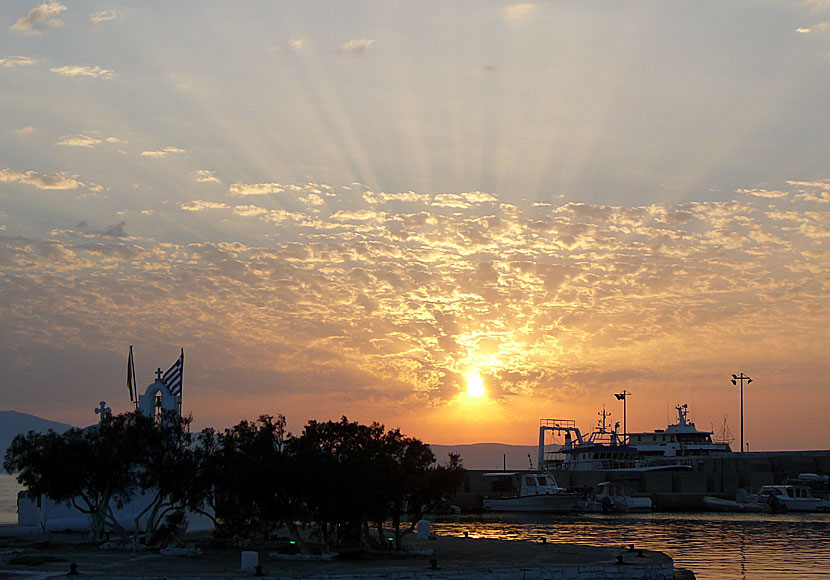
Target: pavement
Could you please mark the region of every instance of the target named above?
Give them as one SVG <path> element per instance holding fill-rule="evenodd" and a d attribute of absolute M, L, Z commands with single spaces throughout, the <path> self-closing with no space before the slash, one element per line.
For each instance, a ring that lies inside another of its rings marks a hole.
<path fill-rule="evenodd" d="M 405 553 L 358 554 L 330 559 L 269 558 L 269 545 L 240 547 L 227 543 L 217 543 L 205 535 L 185 538 L 192 550 L 181 550 L 184 555 L 166 554 L 150 550 L 135 553 L 128 548 L 101 550 L 97 544 L 89 543 L 85 534 L 27 533 L 0 527 L 0 579 L 40 579 L 66 577 L 73 563 L 78 573 L 77 578 L 187 579 L 191 578 L 222 579 L 255 577 L 252 571 L 241 571 L 242 551 L 256 551 L 265 578 L 306 578 L 378 576 L 414 577 L 423 572 L 433 574 L 435 570 L 469 572 L 497 569 L 529 569 L 550 566 L 574 566 L 617 563 L 620 556 L 628 564 L 664 564 L 672 561 L 666 554 L 650 551 L 632 551 L 623 546 L 598 547 L 561 543 L 450 537 L 434 537 L 425 541 L 407 536 Z"/>

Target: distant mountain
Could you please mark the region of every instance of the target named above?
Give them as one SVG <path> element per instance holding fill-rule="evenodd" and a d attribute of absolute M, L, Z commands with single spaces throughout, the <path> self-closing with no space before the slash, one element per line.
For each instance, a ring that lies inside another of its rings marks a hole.
<path fill-rule="evenodd" d="M 0 411 L 0 461 L 5 455 L 6 449 L 17 434 L 26 433 L 31 430 L 41 432 L 45 432 L 50 429 L 60 434 L 73 426 L 41 418 L 30 414 L 10 410 L 8 411 Z"/>
<path fill-rule="evenodd" d="M 485 470 L 501 470 L 505 468 L 511 470 L 524 470 L 530 468 L 532 459 L 533 468 L 537 467 L 538 446 L 511 445 L 496 443 L 477 443 L 464 445 L 429 445 L 439 463 L 447 463 L 448 452 L 456 453 L 461 456 L 463 466 L 468 469 Z"/>

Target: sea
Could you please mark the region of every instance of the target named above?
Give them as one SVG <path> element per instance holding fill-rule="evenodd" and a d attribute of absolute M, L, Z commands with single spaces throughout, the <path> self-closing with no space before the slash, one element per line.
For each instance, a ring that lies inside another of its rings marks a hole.
<path fill-rule="evenodd" d="M 675 566 L 693 570 L 698 580 L 798 580 L 830 578 L 830 514 L 765 514 L 654 513 L 648 514 L 608 515 L 600 514 L 566 515 L 501 514 L 446 516 L 437 518 L 432 527 L 436 534 L 463 537 L 465 532 L 471 537 L 526 540 L 583 544 L 642 548 L 664 552 L 674 558 Z M 13 477 L 3 473 L 0 477 L 0 524 L 8 525 L 17 523 L 16 496 L 21 488 Z"/>

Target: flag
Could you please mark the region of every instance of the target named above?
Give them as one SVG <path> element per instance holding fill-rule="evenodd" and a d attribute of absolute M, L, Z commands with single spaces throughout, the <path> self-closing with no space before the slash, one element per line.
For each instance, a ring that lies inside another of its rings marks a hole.
<path fill-rule="evenodd" d="M 626 396 L 629 393 L 618 393 L 620 394 L 615 394 L 615 396 L 617 399 L 618 400 L 624 400 Z"/>
<path fill-rule="evenodd" d="M 130 396 L 131 403 L 136 401 L 136 393 L 135 374 L 134 365 L 132 345 L 130 347 L 127 366 L 127 386 Z"/>
<path fill-rule="evenodd" d="M 184 353 L 182 348 L 180 357 L 164 374 L 161 380 L 167 387 L 170 393 L 175 396 L 181 397 L 182 391 L 182 383 L 184 359 Z"/>

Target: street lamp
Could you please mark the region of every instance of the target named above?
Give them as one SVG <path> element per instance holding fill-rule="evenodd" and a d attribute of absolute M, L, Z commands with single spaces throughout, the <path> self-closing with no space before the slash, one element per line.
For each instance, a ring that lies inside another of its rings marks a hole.
<path fill-rule="evenodd" d="M 743 391 L 744 381 L 748 384 L 752 382 L 751 378 L 741 373 L 738 375 L 732 374 L 732 378 L 731 381 L 733 385 L 737 385 L 740 381 L 741 403 L 741 452 L 744 453 L 744 402 Z"/>
<path fill-rule="evenodd" d="M 631 394 L 624 389 L 621 393 L 615 393 L 615 397 L 619 400 L 622 400 L 624 405 L 624 419 L 623 423 L 624 433 L 624 440 L 623 438 L 624 443 L 627 443 L 627 416 L 626 401 L 627 397 Z"/>

